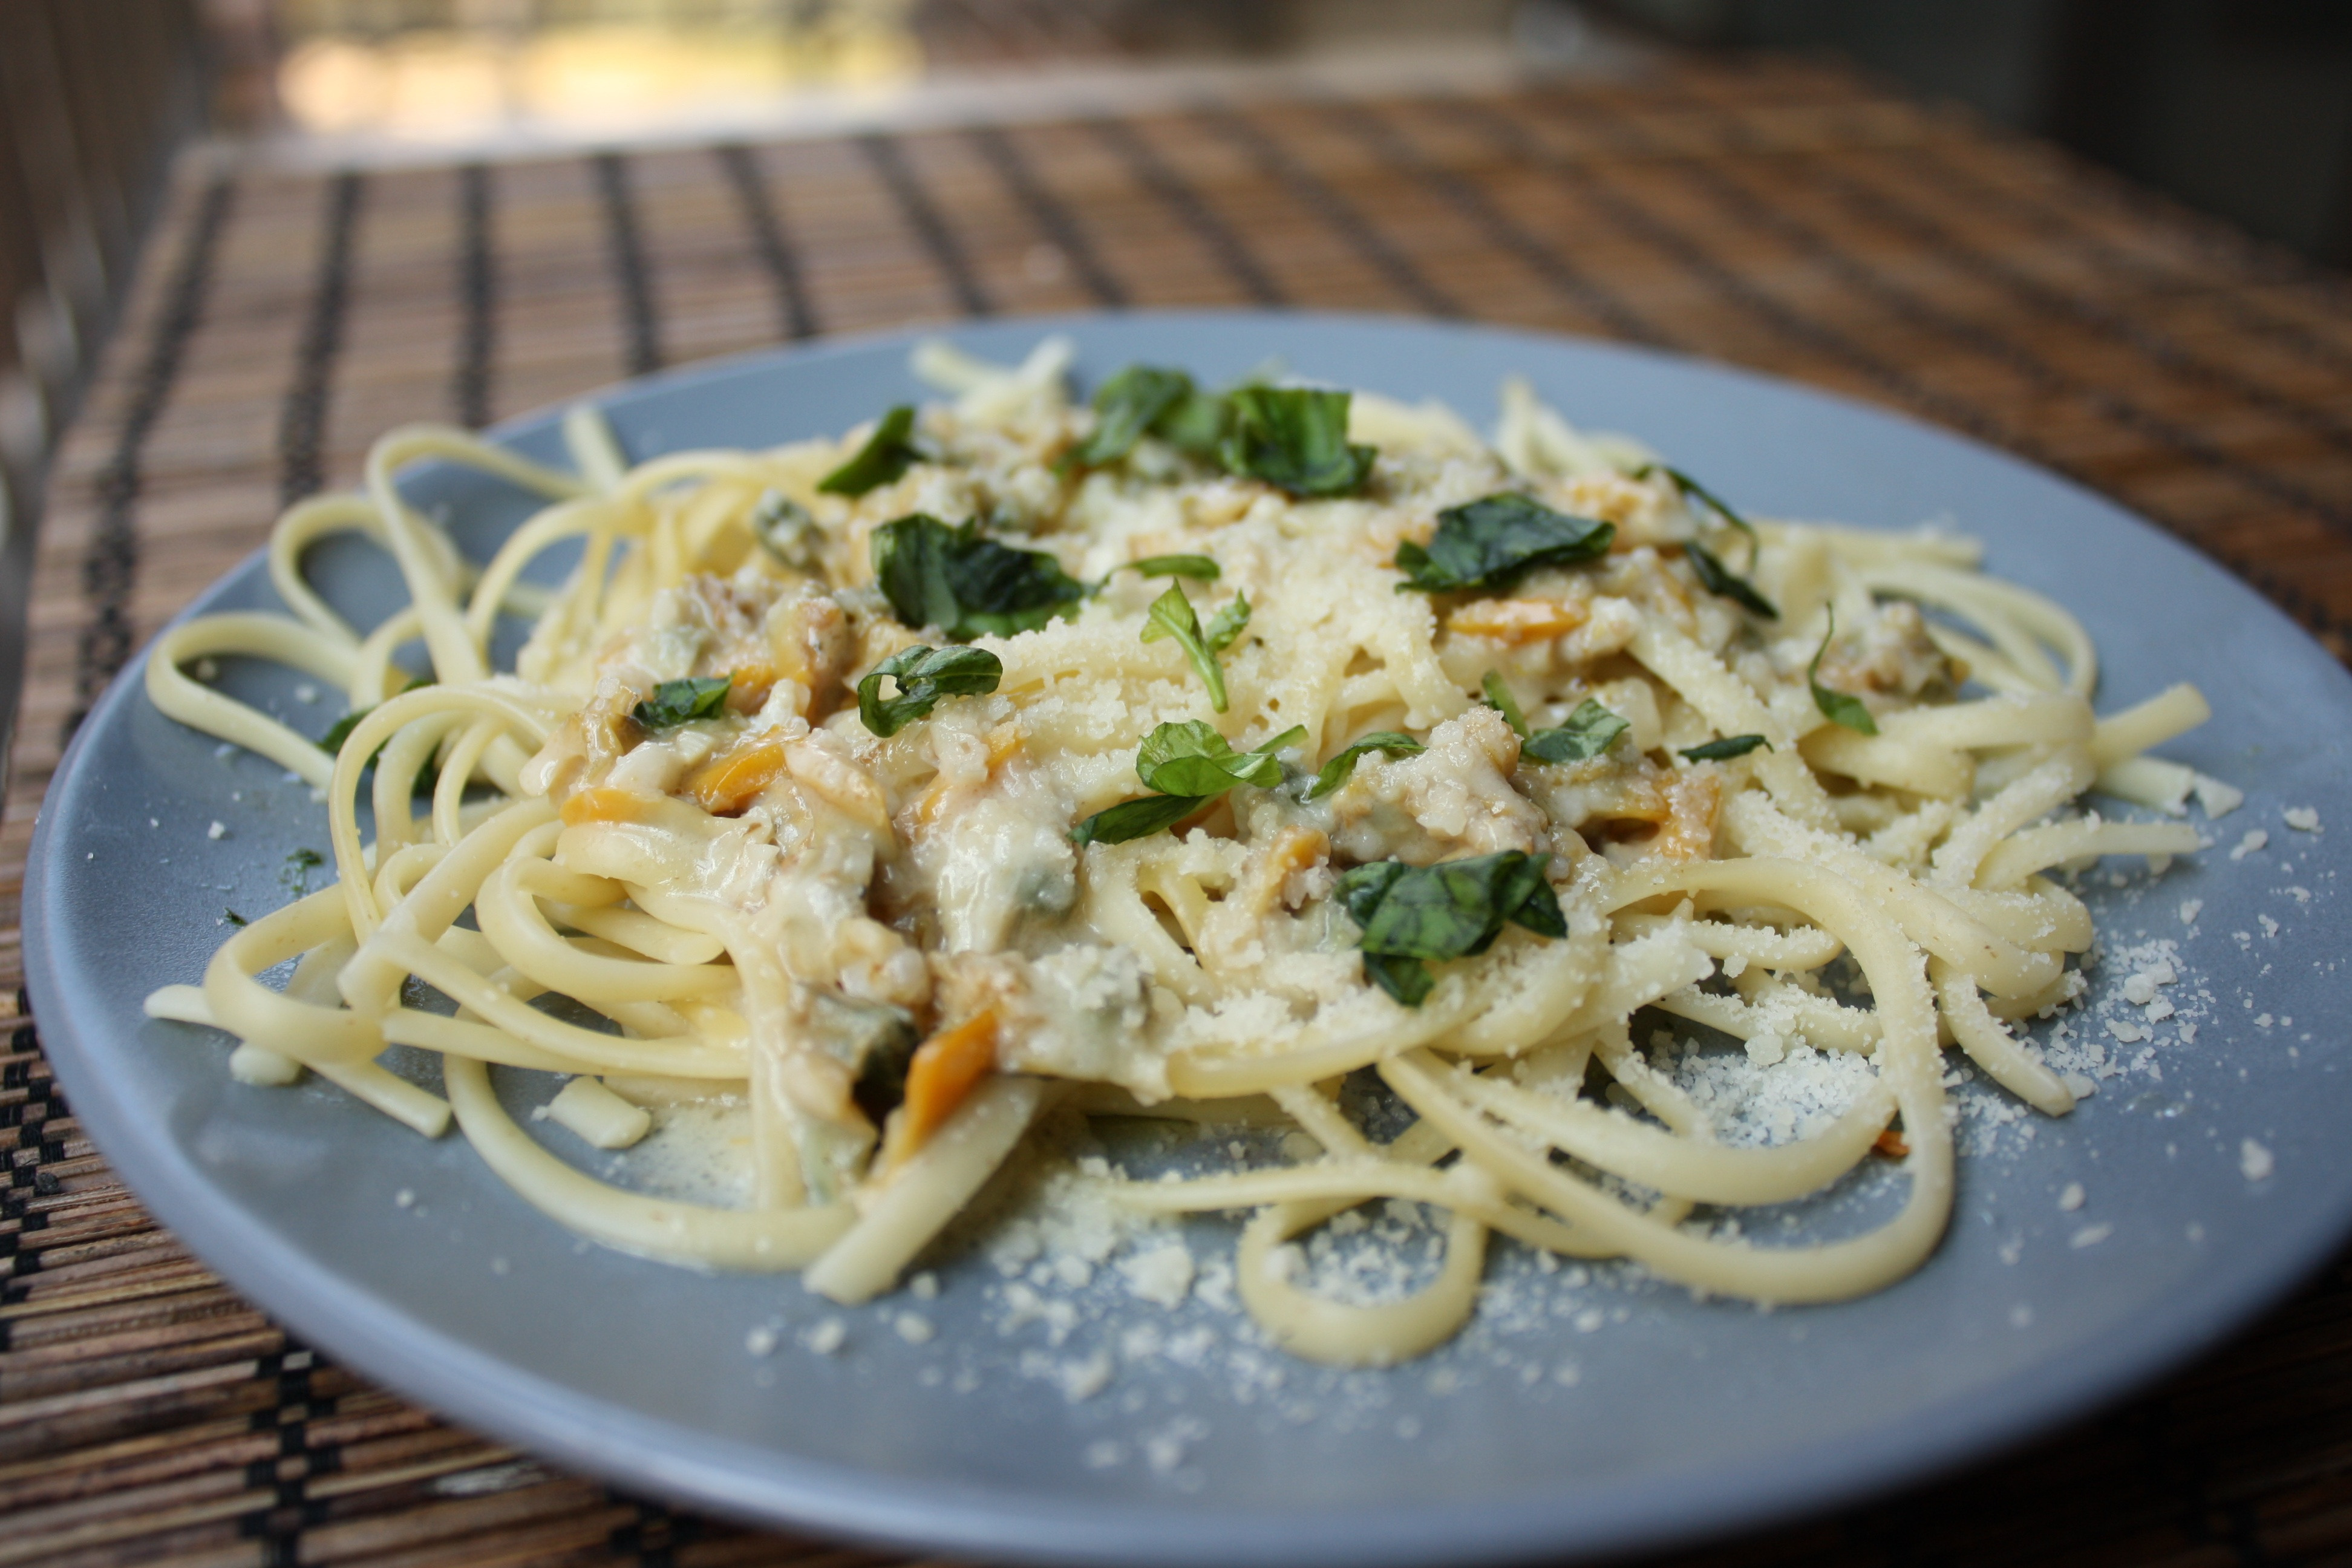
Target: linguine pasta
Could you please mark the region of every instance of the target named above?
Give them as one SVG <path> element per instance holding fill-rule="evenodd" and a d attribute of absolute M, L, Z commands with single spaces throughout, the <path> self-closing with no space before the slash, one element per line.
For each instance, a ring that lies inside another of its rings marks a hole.
<path fill-rule="evenodd" d="M 1850 1299 L 1903 1278 L 1935 1248 L 1953 1201 L 1944 1051 L 2053 1117 L 2074 1097 L 2012 1026 L 2072 1000 L 2093 922 L 2053 872 L 2109 854 L 2176 855 L 2198 847 L 2188 825 L 2108 822 L 2075 804 L 2091 789 L 2148 805 L 2178 801 L 2192 775 L 2143 753 L 2207 716 L 2190 687 L 2098 720 L 2093 647 L 2056 605 L 1982 574 L 1972 542 L 1752 520 L 1627 439 L 1579 433 L 1515 382 L 1491 446 L 1444 408 L 1267 384 L 1208 394 L 1173 372 L 1130 369 L 1082 405 L 1066 395 L 1066 344 L 1005 370 L 928 344 L 917 364 L 952 401 L 772 451 L 684 451 L 630 466 L 592 410 L 566 419 L 575 472 L 551 471 L 451 429 L 407 427 L 375 445 L 362 493 L 301 502 L 277 524 L 268 567 L 288 613 L 213 615 L 173 627 L 146 659 L 147 692 L 167 715 L 277 761 L 325 792 L 336 881 L 231 934 L 197 984 L 156 992 L 149 1012 L 226 1030 L 240 1080 L 285 1085 L 312 1071 L 429 1139 L 457 1128 L 523 1198 L 588 1237 L 683 1265 L 785 1270 L 843 1302 L 884 1293 L 1052 1110 L 1288 1126 L 1308 1159 L 1116 1189 L 1146 1212 L 1243 1211 L 1238 1293 L 1277 1343 L 1325 1363 L 1390 1363 L 1443 1342 L 1472 1312 L 1490 1232 L 1575 1258 L 1627 1258 L 1693 1289 L 1782 1303 Z M 564 1162 L 502 1110 L 491 1076 L 515 1068 L 572 1076 L 558 1119 L 607 1144 L 642 1133 L 641 1102 L 746 1098 L 755 1166 L 749 1204 L 727 1209 L 625 1192 Z M 1868 1058 L 1872 1074 L 1851 1106 L 1787 1142 L 1733 1147 L 1636 1042 L 1644 1008 L 1741 1040 L 1760 1062 L 1797 1043 Z M 1370 1306 L 1319 1298 L 1280 1266 L 1286 1242 L 1381 1197 L 1448 1213 L 1444 1264 L 1418 1293 Z M 1876 1229 L 1822 1245 L 1759 1245 L 1692 1220 L 1823 1192 L 1874 1158 L 1895 1161 L 1905 1197 Z M 428 458 L 473 467 L 539 494 L 545 504 L 478 566 L 399 497 L 401 470 Z M 344 691 L 352 709 L 331 751 L 188 673 L 226 653 L 280 661 Z M 303 580 L 305 549 L 334 532 L 363 533 L 396 561 L 410 603 L 371 632 L 348 626 Z M 1337 1089 L 1371 1074 L 1412 1119 L 1385 1142 L 1350 1118 Z M 438 1055 L 439 1093 L 381 1062 L 395 1045 Z M 491 668 L 491 633 L 515 615 L 532 624 L 512 671 Z M 560 546 L 579 563 L 551 593 L 524 571 Z M 429 682 L 394 657 L 422 645 Z"/>

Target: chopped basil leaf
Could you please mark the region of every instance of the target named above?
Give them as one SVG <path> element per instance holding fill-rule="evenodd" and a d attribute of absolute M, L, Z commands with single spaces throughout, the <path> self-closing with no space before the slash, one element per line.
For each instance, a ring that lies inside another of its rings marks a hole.
<path fill-rule="evenodd" d="M 1213 559 L 1204 555 L 1179 553 L 1151 556 L 1125 563 L 1112 571 L 1135 571 L 1145 578 L 1179 577 L 1205 581 L 1214 580 L 1221 575 L 1221 566 Z"/>
<path fill-rule="evenodd" d="M 1202 797 L 1154 795 L 1118 804 L 1083 820 L 1071 830 L 1071 840 L 1081 847 L 1092 843 L 1117 844 L 1149 836 L 1170 827 L 1206 802 Z"/>
<path fill-rule="evenodd" d="M 1228 396 L 1233 423 L 1220 447 L 1223 465 L 1233 473 L 1260 479 L 1298 498 L 1342 496 L 1360 489 L 1371 471 L 1377 450 L 1370 446 L 1349 445 L 1346 438 L 1351 395 L 1348 392 L 1251 385 L 1238 388 Z"/>
<path fill-rule="evenodd" d="M 373 711 L 374 705 L 351 710 L 336 721 L 316 743 L 331 756 L 339 756 L 343 745 L 361 722 Z M 438 779 L 438 762 L 428 759 L 415 785 L 414 794 L 431 794 Z M 436 684 L 431 679 L 406 676 L 406 683 L 394 696 Z M 390 741 L 389 735 L 362 763 L 362 772 L 374 764 Z M 406 675 L 394 667 L 394 673 Z"/>
<path fill-rule="evenodd" d="M 1523 752 L 1545 763 L 1560 763 L 1588 760 L 1603 754 L 1630 726 L 1630 721 L 1591 698 L 1586 700 L 1570 714 L 1565 724 L 1534 732 L 1523 745 Z"/>
<path fill-rule="evenodd" d="M 685 678 L 659 683 L 649 699 L 638 701 L 631 710 L 631 718 L 649 731 L 659 731 L 717 715 L 722 709 L 732 680 L 730 676 L 703 678 Z"/>
<path fill-rule="evenodd" d="M 309 872 L 325 864 L 324 857 L 315 849 L 301 847 L 288 854 L 279 877 L 280 883 L 299 897 L 309 892 Z"/>
<path fill-rule="evenodd" d="M 821 479 L 815 488 L 821 492 L 856 497 L 898 479 L 913 463 L 926 456 L 910 439 L 917 412 L 912 405 L 897 405 L 884 416 L 859 451 Z"/>
<path fill-rule="evenodd" d="M 339 754 L 343 744 L 359 725 L 373 710 L 372 706 L 352 710 L 336 721 L 317 743 L 321 750 L 331 756 Z"/>
<path fill-rule="evenodd" d="M 1476 858 L 1417 867 L 1391 859 L 1355 867 L 1339 878 L 1334 893 L 1360 929 L 1366 976 L 1406 1006 L 1418 1006 L 1433 983 L 1423 964 L 1484 953 L 1509 921 L 1553 940 L 1566 936 L 1567 926 L 1556 897 L 1543 873 L 1549 856 L 1514 850 Z"/>
<path fill-rule="evenodd" d="M 1742 577 L 1730 572 L 1713 552 L 1695 540 L 1685 542 L 1684 550 L 1702 584 L 1712 594 L 1731 599 L 1751 612 L 1769 619 L 1779 619 L 1778 608 Z"/>
<path fill-rule="evenodd" d="M 1694 496 L 1729 525 L 1746 534 L 1750 543 L 1752 571 L 1754 552 L 1760 542 L 1753 526 L 1713 492 L 1684 472 L 1666 465 L 1649 463 L 1633 469 L 1631 477 L 1637 479 L 1645 479 L 1654 473 L 1665 475 L 1686 501 Z"/>
<path fill-rule="evenodd" d="M 1305 727 L 1297 725 L 1245 752 L 1235 752 L 1223 734 L 1202 721 L 1162 723 L 1138 747 L 1137 772 L 1146 786 L 1164 795 L 1204 797 L 1221 794 L 1242 782 L 1270 789 L 1282 783 L 1283 772 L 1275 753 L 1306 740 Z"/>
<path fill-rule="evenodd" d="M 806 509 L 778 490 L 764 490 L 751 513 L 749 525 L 756 540 L 782 563 L 798 570 L 813 570 L 817 563 L 817 524 Z"/>
<path fill-rule="evenodd" d="M 1489 670 L 1482 679 L 1482 688 L 1486 704 L 1500 712 L 1515 733 L 1524 741 L 1529 736 L 1530 731 L 1523 712 L 1499 672 Z"/>
<path fill-rule="evenodd" d="M 1378 984 L 1401 1005 L 1418 1008 L 1436 984 L 1426 964 L 1416 957 L 1383 954 L 1366 951 L 1361 953 L 1362 968 L 1367 979 Z"/>
<path fill-rule="evenodd" d="M 891 656 L 865 676 L 856 685 L 860 715 L 865 726 L 876 736 L 888 737 L 911 721 L 926 717 L 944 697 L 993 693 L 997 689 L 1003 670 L 998 657 L 984 650 L 960 647 L 935 648 L 917 644 Z M 895 679 L 899 695 L 886 699 L 880 693 L 885 677 Z"/>
<path fill-rule="evenodd" d="M 1159 724 L 1139 747 L 1136 763 L 1139 777 L 1160 794 L 1117 805 L 1079 822 L 1070 835 L 1076 844 L 1123 842 L 1165 829 L 1210 800 L 1244 783 L 1272 789 L 1284 776 L 1276 753 L 1306 741 L 1304 726 L 1295 726 L 1246 752 L 1234 752 L 1225 738 L 1204 721 L 1193 721 Z"/>
<path fill-rule="evenodd" d="M 1210 459 L 1217 457 L 1233 421 L 1232 406 L 1225 397 L 1191 388 L 1157 417 L 1151 432 L 1180 450 L 1197 458 Z"/>
<path fill-rule="evenodd" d="M 1425 746 L 1407 734 L 1395 731 L 1381 731 L 1368 735 L 1349 744 L 1323 766 L 1305 797 L 1309 800 L 1318 799 L 1337 790 L 1349 779 L 1361 756 L 1374 751 L 1391 755 L 1410 755 L 1425 751 Z"/>
<path fill-rule="evenodd" d="M 1409 542 L 1399 544 L 1393 563 L 1408 579 L 1398 591 L 1445 592 L 1499 586 L 1536 566 L 1575 563 L 1605 554 L 1616 531 L 1612 524 L 1559 513 L 1525 496 L 1505 492 L 1443 510 L 1427 547 Z"/>
<path fill-rule="evenodd" d="M 1205 644 L 1212 652 L 1222 652 L 1236 640 L 1248 625 L 1253 611 L 1244 595 L 1237 593 L 1235 597 L 1213 615 L 1203 634 Z"/>
<path fill-rule="evenodd" d="M 951 640 L 965 641 L 981 635 L 1008 636 L 1045 626 L 1065 605 L 1085 598 L 1087 587 L 1066 574 L 1052 554 L 1012 548 L 980 536 L 976 521 L 953 529 L 929 515 L 917 513 L 886 523 L 873 532 L 870 552 L 877 582 L 900 620 L 911 627 L 938 626 Z"/>
<path fill-rule="evenodd" d="M 1869 710 L 1859 698 L 1827 688 L 1818 680 L 1818 670 L 1835 631 L 1834 610 L 1831 607 L 1823 638 L 1809 667 L 1808 679 L 1813 700 L 1819 710 L 1836 724 L 1864 735 L 1875 736 L 1878 729 Z"/>
<path fill-rule="evenodd" d="M 1206 644 L 1194 609 L 1180 585 L 1172 585 L 1151 605 L 1140 640 L 1148 643 L 1172 637 L 1178 641 L 1204 683 L 1213 710 L 1221 713 L 1227 710 L 1228 700 L 1222 670 L 1213 650 Z"/>
<path fill-rule="evenodd" d="M 337 755 L 351 734 L 374 708 L 371 706 L 351 710 L 336 721 L 316 743 L 330 755 Z M 436 684 L 432 679 L 414 677 L 395 665 L 389 673 L 404 677 L 406 683 L 392 695 L 399 695 Z"/>
<path fill-rule="evenodd" d="M 224 907 L 223 917 L 232 926 L 242 928 L 248 924 L 248 920 L 232 908 Z"/>
<path fill-rule="evenodd" d="M 1099 386 L 1092 402 L 1097 416 L 1093 432 L 1070 453 L 1069 461 L 1076 466 L 1098 467 L 1126 457 L 1139 438 L 1194 391 L 1190 376 L 1181 372 L 1134 363 L 1118 372 Z"/>
<path fill-rule="evenodd" d="M 1773 749 L 1764 736 L 1756 732 L 1724 738 L 1683 749 L 1680 754 L 1693 761 L 1724 761 L 1745 755 L 1759 747 L 1769 751 Z"/>

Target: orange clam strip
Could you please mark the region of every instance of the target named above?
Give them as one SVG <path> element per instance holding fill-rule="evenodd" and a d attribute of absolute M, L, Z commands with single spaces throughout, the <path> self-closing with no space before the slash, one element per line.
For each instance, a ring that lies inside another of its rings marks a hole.
<path fill-rule="evenodd" d="M 746 715 L 756 713 L 765 703 L 770 693 L 779 678 L 779 672 L 769 664 L 746 662 L 719 672 L 727 676 L 730 682 L 726 700 L 727 710 Z"/>
<path fill-rule="evenodd" d="M 916 1152 L 953 1114 L 996 1064 L 997 1021 L 992 1008 L 932 1037 L 917 1048 L 909 1061 L 904 1102 L 891 1123 L 885 1165 L 893 1168 Z"/>
<path fill-rule="evenodd" d="M 1240 907 L 1248 910 L 1254 919 L 1260 919 L 1271 912 L 1280 900 L 1285 883 L 1293 873 L 1309 869 L 1326 858 L 1329 847 L 1328 837 L 1320 830 L 1308 827 L 1288 827 L 1249 870 L 1241 887 L 1224 901 L 1230 906 L 1238 899 Z"/>
<path fill-rule="evenodd" d="M 735 748 L 705 763 L 687 779 L 686 789 L 707 812 L 721 816 L 740 816 L 787 767 L 782 742 L 771 739 Z"/>
<path fill-rule="evenodd" d="M 1527 598 L 1477 599 L 1455 608 L 1447 617 L 1445 629 L 1456 635 L 1485 637 L 1514 645 L 1548 640 L 1576 630 L 1589 619 L 1589 610 L 1580 604 L 1559 600 Z"/>
<path fill-rule="evenodd" d="M 568 826 L 594 823 L 631 823 L 650 820 L 660 805 L 655 798 L 614 786 L 596 786 L 573 792 L 560 806 L 561 818 Z"/>
<path fill-rule="evenodd" d="M 1664 825 L 1652 846 L 1671 859 L 1681 860 L 1713 858 L 1716 826 L 1722 799 L 1722 782 L 1719 774 L 1711 771 L 1677 775 L 1666 788 L 1668 811 Z"/>

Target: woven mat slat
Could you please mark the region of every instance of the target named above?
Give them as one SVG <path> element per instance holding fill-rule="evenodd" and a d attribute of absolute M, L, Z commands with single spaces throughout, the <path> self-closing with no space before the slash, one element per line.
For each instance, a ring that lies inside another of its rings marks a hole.
<path fill-rule="evenodd" d="M 353 481 L 368 442 L 394 423 L 505 417 L 642 370 L 788 340 L 985 314 L 1247 303 L 1446 315 L 1617 338 L 1721 358 L 1891 405 L 2001 445 L 2115 496 L 2246 577 L 2342 654 L 2352 607 L 2352 288 L 2029 142 L 1808 64 L 1677 64 L 1638 80 L 1547 84 L 1499 94 L 1213 102 L 1143 116 L 343 174 L 184 168 L 83 415 L 58 458 L 28 629 L 28 679 L 0 826 L 0 909 L 14 910 L 33 812 L 76 713 L 166 616 L 260 540 L 282 499 Z M 30 1019 L 0 999 L 0 1563 L 355 1564 L 833 1564 L 881 1560 L 692 1518 L 567 1477 L 439 1421 L 294 1343 L 153 1226 L 84 1139 L 49 1079 Z M 2352 1552 L 2352 1278 L 2342 1264 L 2246 1338 L 2129 1405 L 1970 1475 L 1817 1521 L 1679 1555 L 1681 1564 L 2315 1562 Z M 0 931 L 0 996 L 18 973 L 14 923 Z"/>

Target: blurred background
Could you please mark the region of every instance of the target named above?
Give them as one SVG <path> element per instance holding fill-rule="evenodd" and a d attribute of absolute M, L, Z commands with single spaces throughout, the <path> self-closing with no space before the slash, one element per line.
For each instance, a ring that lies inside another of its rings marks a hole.
<path fill-rule="evenodd" d="M 1051 115 L 1060 83 L 1167 98 L 1320 73 L 1356 89 L 1489 80 L 1530 71 L 1638 72 L 1662 50 L 1780 50 L 1832 54 L 1908 89 L 2038 135 L 2317 262 L 2341 268 L 2352 258 L 2352 7 L 2336 0 L 0 0 L 0 455 L 21 491 L 71 407 L 121 298 L 172 152 L 194 142 L 250 156 L 333 165 L 526 156 L 537 152 L 713 137 L 783 137 L 862 126 Z"/>

